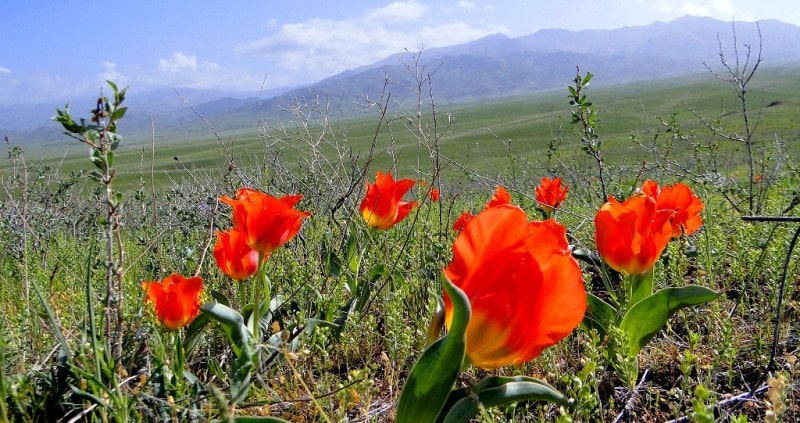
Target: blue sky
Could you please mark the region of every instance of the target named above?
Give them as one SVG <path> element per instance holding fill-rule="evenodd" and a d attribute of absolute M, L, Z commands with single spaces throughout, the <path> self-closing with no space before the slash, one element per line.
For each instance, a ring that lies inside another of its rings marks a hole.
<path fill-rule="evenodd" d="M 753 1 L 749 0 L 482 0 L 316 1 L 290 0 L 234 1 L 204 0 L 73 1 L 45 2 L 25 0 L 1 0 L 0 5 L 0 104 L 47 102 L 61 103 L 71 98 L 96 94 L 106 78 L 142 91 L 158 87 L 216 89 L 254 95 L 261 89 L 315 82 L 339 72 L 374 62 L 399 51 L 463 43 L 497 32 L 513 37 L 530 34 L 544 28 L 583 29 L 606 29 L 668 21 L 684 15 L 710 16 L 723 20 L 777 19 L 800 26 L 800 0 Z"/>

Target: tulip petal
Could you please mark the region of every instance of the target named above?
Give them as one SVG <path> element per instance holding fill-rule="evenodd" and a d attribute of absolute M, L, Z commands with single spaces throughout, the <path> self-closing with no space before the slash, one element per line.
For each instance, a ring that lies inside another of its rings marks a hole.
<path fill-rule="evenodd" d="M 359 207 L 361 214 L 368 226 L 381 230 L 387 230 L 404 219 L 417 202 L 403 202 L 401 198 L 417 183 L 411 179 L 404 179 L 395 181 L 391 174 L 378 171 L 376 175 L 376 183 L 366 182 L 367 192 Z"/>
<path fill-rule="evenodd" d="M 282 246 L 297 234 L 302 226 L 302 220 L 311 214 L 292 208 L 303 197 L 299 195 L 285 196 L 279 199 L 259 191 L 247 188 L 243 188 L 237 191 L 237 199 L 232 199 L 223 195 L 220 200 L 233 207 L 233 222 L 235 227 L 241 229 L 246 236 L 247 243 L 253 250 L 267 254 Z"/>
<path fill-rule="evenodd" d="M 454 258 L 445 270 L 445 276 L 469 296 L 473 314 L 467 330 L 467 356 L 473 364 L 488 369 L 526 362 L 539 355 L 543 349 L 554 344 L 570 333 L 582 321 L 586 305 L 586 296 L 579 267 L 568 251 L 564 227 L 554 221 L 529 223 L 523 210 L 516 206 L 501 204 L 486 209 L 473 218 L 453 244 Z M 445 296 L 446 323 L 450 325 L 449 299 Z"/>
<path fill-rule="evenodd" d="M 241 229 L 235 227 L 228 231 L 216 233 L 218 239 L 213 250 L 213 254 L 218 267 L 229 277 L 235 280 L 243 280 L 253 275 L 257 271 L 259 254 L 258 252 L 250 248 L 247 242 L 246 236 Z"/>
<path fill-rule="evenodd" d="M 621 203 L 612 197 L 600 208 L 595 217 L 595 238 L 598 252 L 607 264 L 615 270 L 629 274 L 637 274 L 646 272 L 653 266 L 663 251 L 672 236 L 672 228 L 670 223 L 671 211 L 665 210 L 657 210 L 656 201 L 651 197 L 643 195 L 633 197 Z"/>
<path fill-rule="evenodd" d="M 187 278 L 179 274 L 175 273 L 160 281 L 142 281 L 142 287 L 147 290 L 145 301 L 153 304 L 156 315 L 161 323 L 168 329 L 177 330 L 188 325 L 199 313 L 200 297 L 203 286 L 203 280 L 199 277 Z"/>
<path fill-rule="evenodd" d="M 487 208 L 499 205 L 507 204 L 511 204 L 511 198 L 510 194 L 505 188 L 501 186 L 497 186 L 495 192 L 485 206 Z"/>
<path fill-rule="evenodd" d="M 563 184 L 561 178 L 550 179 L 545 177 L 541 179 L 540 183 L 535 189 L 535 198 L 541 208 L 548 213 L 559 207 L 566 198 L 569 187 Z"/>

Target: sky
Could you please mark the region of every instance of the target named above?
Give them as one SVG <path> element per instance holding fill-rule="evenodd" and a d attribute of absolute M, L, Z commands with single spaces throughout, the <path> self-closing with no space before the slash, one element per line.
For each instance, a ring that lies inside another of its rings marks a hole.
<path fill-rule="evenodd" d="M 240 92 L 244 95 L 255 95 L 263 89 L 310 84 L 348 69 L 378 61 L 394 53 L 464 43 L 498 32 L 514 38 L 544 29 L 608 29 L 669 21 L 685 15 L 706 16 L 728 21 L 777 19 L 800 26 L 800 0 L 525 0 L 400 0 L 396 1 L 338 0 L 313 1 L 293 0 L 230 1 L 208 0 L 152 0 L 118 1 L 63 0 L 56 2 L 1 0 L 0 5 L 0 105 L 48 102 L 59 104 L 73 97 L 94 96 L 109 78 L 121 86 L 144 91 L 156 88 L 190 88 Z"/>

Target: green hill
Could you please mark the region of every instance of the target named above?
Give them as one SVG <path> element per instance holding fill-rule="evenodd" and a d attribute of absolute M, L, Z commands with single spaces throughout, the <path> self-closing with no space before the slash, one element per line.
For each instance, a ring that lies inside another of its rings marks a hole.
<path fill-rule="evenodd" d="M 543 158 L 551 141 L 558 140 L 563 154 L 579 154 L 579 138 L 570 122 L 566 87 L 573 75 L 564 75 L 564 89 L 517 97 L 459 104 L 436 105 L 440 152 L 445 158 L 480 173 L 500 173 L 510 158 L 535 162 Z M 601 138 L 606 159 L 610 162 L 644 160 L 648 156 L 631 141 L 632 133 L 648 142 L 654 134 L 665 129 L 657 118 L 668 119 L 674 112 L 686 131 L 696 131 L 697 137 L 710 136 L 702 121 L 710 122 L 721 115 L 722 126 L 732 132 L 739 130 L 741 105 L 730 87 L 707 73 L 692 76 L 593 88 L 587 92 L 599 109 Z M 116 161 L 121 184 L 135 186 L 141 177 L 149 178 L 151 160 L 157 179 L 166 181 L 170 174 L 179 175 L 188 169 L 213 173 L 228 168 L 221 144 L 211 129 L 199 119 L 190 140 L 179 140 L 188 134 L 155 133 L 155 142 L 138 142 L 132 146 L 122 142 Z M 389 153 L 395 153 L 400 167 L 415 168 L 418 160 L 427 161 L 427 152 L 419 147 L 418 133 L 407 128 L 416 124 L 416 111 L 398 108 L 385 118 L 377 132 L 378 114 L 365 114 L 361 117 L 343 120 L 327 115 L 330 122 L 319 148 L 324 154 L 333 154 L 331 143 L 352 150 L 352 154 L 363 157 L 369 150 L 372 140 L 376 139 L 377 165 L 384 166 L 393 160 Z M 233 122 L 210 122 L 233 153 L 235 163 L 254 164 L 278 153 L 290 164 L 298 164 L 308 153 L 309 146 L 301 140 L 321 134 L 323 115 L 307 104 L 298 108 L 298 112 L 307 114 L 308 122 L 297 117 L 272 120 L 266 115 L 260 129 L 232 130 Z M 800 68 L 796 67 L 763 68 L 751 83 L 748 95 L 751 118 L 758 118 L 757 139 L 759 143 L 772 143 L 776 136 L 784 141 L 788 149 L 797 152 L 800 130 L 796 122 L 800 112 Z M 62 145 L 28 149 L 26 156 L 30 159 L 38 159 L 52 167 L 59 166 L 63 173 L 86 167 L 85 147 L 64 136 Z M 422 123 L 433 133 L 430 99 L 426 92 L 422 98 Z M 595 81 L 602 81 L 604 75 L 595 75 Z"/>

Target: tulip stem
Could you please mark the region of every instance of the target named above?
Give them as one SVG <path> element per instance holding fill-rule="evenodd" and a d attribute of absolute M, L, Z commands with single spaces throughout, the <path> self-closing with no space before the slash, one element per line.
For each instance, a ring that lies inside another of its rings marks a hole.
<path fill-rule="evenodd" d="M 640 274 L 631 275 L 627 276 L 628 290 L 627 306 L 629 307 L 641 300 L 653 294 L 653 268 L 651 268 L 647 271 Z"/>
<path fill-rule="evenodd" d="M 176 387 L 178 391 L 182 392 L 183 382 L 183 373 L 185 362 L 184 350 L 183 348 L 182 339 L 180 335 L 180 331 L 170 331 L 170 333 L 176 353 L 176 362 L 173 371 Z"/>
<path fill-rule="evenodd" d="M 253 323 L 252 328 L 253 338 L 256 348 L 260 342 L 259 323 L 261 316 L 261 309 L 262 297 L 269 305 L 270 289 L 266 274 L 265 253 L 259 252 L 258 266 L 256 278 L 254 297 L 254 306 L 252 320 Z"/>

